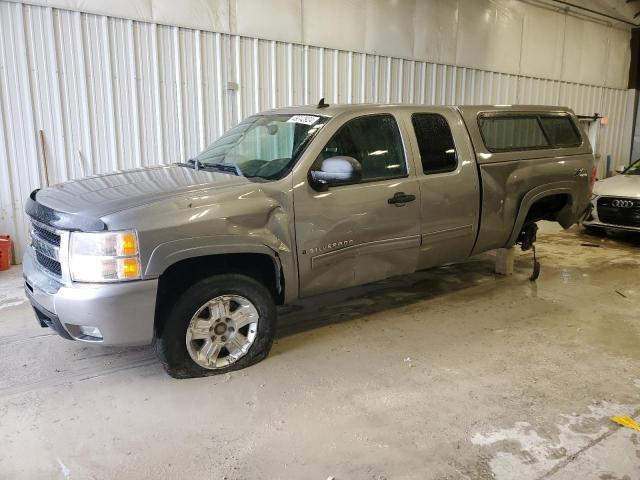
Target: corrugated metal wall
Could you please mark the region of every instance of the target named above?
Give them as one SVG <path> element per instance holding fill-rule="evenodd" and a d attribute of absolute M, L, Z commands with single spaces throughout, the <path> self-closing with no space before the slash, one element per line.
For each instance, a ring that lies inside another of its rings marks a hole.
<path fill-rule="evenodd" d="M 604 159 L 610 153 L 614 165 L 628 162 L 631 139 L 633 93 L 627 91 L 396 58 L 236 36 L 0 1 L 0 232 L 8 232 L 16 239 L 18 258 L 27 232 L 22 202 L 33 189 L 43 186 L 44 176 L 39 130 L 42 130 L 51 183 L 119 169 L 177 161 L 193 155 L 243 117 L 268 108 L 316 102 L 322 96 L 330 103 L 409 102 L 432 104 L 493 104 L 522 103 L 568 105 L 579 114 L 601 113 L 609 116 L 609 124 L 602 128 L 599 152 Z"/>

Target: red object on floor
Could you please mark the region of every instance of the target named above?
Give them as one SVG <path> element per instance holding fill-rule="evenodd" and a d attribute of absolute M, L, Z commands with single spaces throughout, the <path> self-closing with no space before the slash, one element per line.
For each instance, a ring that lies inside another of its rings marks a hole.
<path fill-rule="evenodd" d="M 10 261 L 10 256 L 11 252 L 12 242 L 9 235 L 0 235 L 0 271 L 7 270 L 9 269 Z"/>

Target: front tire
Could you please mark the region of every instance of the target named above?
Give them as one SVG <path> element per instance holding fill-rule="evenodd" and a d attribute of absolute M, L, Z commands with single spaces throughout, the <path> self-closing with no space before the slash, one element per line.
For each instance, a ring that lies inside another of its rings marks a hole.
<path fill-rule="evenodd" d="M 276 307 L 272 296 L 265 286 L 248 276 L 236 274 L 220 274 L 200 281 L 189 287 L 171 307 L 163 327 L 156 335 L 154 342 L 155 351 L 168 374 L 175 378 L 192 378 L 225 373 L 247 367 L 262 360 L 267 356 L 272 344 L 276 327 Z"/>

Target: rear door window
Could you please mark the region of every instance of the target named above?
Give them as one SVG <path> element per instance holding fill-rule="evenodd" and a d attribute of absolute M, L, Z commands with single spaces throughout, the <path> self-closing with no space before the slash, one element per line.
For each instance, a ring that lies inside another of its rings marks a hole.
<path fill-rule="evenodd" d="M 439 114 L 423 113 L 417 113 L 412 116 L 412 122 L 418 143 L 421 159 L 424 174 L 432 174 L 450 172 L 456 170 L 457 166 L 457 155 L 453 138 L 450 128 L 445 118 Z"/>

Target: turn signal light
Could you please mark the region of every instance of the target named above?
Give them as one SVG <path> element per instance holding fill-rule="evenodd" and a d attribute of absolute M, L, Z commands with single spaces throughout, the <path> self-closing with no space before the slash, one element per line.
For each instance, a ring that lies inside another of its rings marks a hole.
<path fill-rule="evenodd" d="M 138 258 L 123 258 L 118 260 L 119 278 L 124 279 L 136 279 L 140 277 L 140 264 Z"/>
<path fill-rule="evenodd" d="M 129 256 L 136 255 L 138 252 L 137 238 L 134 232 L 126 232 L 119 234 L 118 239 L 119 244 L 118 247 L 119 255 L 124 256 Z"/>

